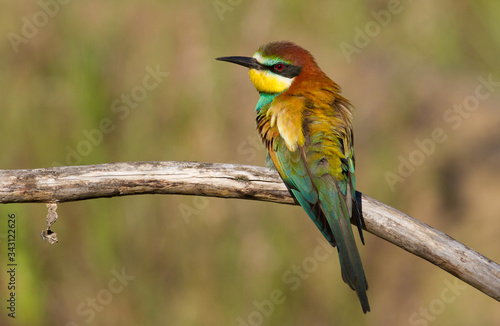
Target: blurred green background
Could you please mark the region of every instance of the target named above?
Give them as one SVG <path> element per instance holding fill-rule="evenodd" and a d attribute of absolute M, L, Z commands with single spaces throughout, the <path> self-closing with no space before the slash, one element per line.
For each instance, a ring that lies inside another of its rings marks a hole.
<path fill-rule="evenodd" d="M 252 55 L 261 44 L 277 40 L 291 40 L 311 51 L 324 71 L 343 87 L 343 94 L 354 103 L 358 190 L 433 226 L 499 262 L 500 199 L 500 60 L 500 3 L 496 1 L 274 1 L 65 1 L 0 2 L 0 88 L 1 110 L 0 169 L 19 169 L 148 160 L 177 160 L 264 165 L 265 152 L 257 139 L 253 111 L 258 98 L 244 68 L 214 61 L 215 56 Z M 58 205 L 59 219 L 53 228 L 61 242 L 52 246 L 39 239 L 47 211 L 44 204 L 0 205 L 1 325 L 454 325 L 500 325 L 499 303 L 431 264 L 369 234 L 361 252 L 370 288 L 368 294 L 373 311 L 364 316 L 354 292 L 342 282 L 336 254 L 323 261 L 314 260 L 314 250 L 325 242 L 316 228 L 299 207 L 238 200 L 153 195 L 83 201 Z M 7 287 L 7 214 L 17 215 L 17 318 L 8 318 L 6 307 Z M 422 156 L 417 143 L 430 138 L 435 128 L 441 128 L 447 139 Z M 394 182 L 387 182 L 388 172 L 397 175 L 402 160 L 414 160 L 413 170 Z M 307 270 L 300 282 L 287 283 L 295 265 Z M 151 69 L 163 72 L 154 84 L 142 85 Z M 476 96 L 481 77 L 494 81 Z M 275 293 L 281 293 L 279 304 L 266 305 Z M 123 272 L 128 279 L 116 279 Z M 98 131 L 103 122 L 106 132 Z"/>

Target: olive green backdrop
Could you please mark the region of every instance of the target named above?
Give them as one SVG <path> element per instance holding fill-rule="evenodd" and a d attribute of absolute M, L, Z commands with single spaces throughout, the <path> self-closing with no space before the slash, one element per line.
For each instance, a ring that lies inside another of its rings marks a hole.
<path fill-rule="evenodd" d="M 0 7 L 0 169 L 18 169 L 150 160 L 177 160 L 264 165 L 265 152 L 256 136 L 253 110 L 258 98 L 244 68 L 215 61 L 215 56 L 252 55 L 261 44 L 277 40 L 291 40 L 312 51 L 323 70 L 343 88 L 343 94 L 354 103 L 358 190 L 432 225 L 492 259 L 500 262 L 500 169 L 500 63 L 500 3 L 496 1 L 273 1 L 43 1 L 1 2 Z M 354 292 L 342 282 L 336 253 L 329 254 L 318 230 L 299 207 L 239 200 L 156 195 L 103 199 L 61 204 L 55 230 L 61 242 L 52 246 L 39 239 L 46 215 L 45 204 L 0 205 L 0 325 L 474 325 L 500 325 L 499 303 L 427 262 L 369 234 L 361 253 L 370 287 L 368 291 L 372 312 L 364 316 Z M 7 317 L 7 214 L 16 214 L 17 224 L 16 320 Z"/>

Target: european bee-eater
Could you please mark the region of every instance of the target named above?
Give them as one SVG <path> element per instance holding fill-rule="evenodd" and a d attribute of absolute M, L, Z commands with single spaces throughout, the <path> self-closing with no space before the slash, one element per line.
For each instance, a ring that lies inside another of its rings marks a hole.
<path fill-rule="evenodd" d="M 313 56 L 306 50 L 291 42 L 273 42 L 263 46 L 251 57 L 234 56 L 217 58 L 217 60 L 231 62 L 249 68 L 250 78 L 260 95 L 256 108 L 258 132 L 268 151 L 267 163 L 269 167 L 277 170 L 292 195 L 307 213 L 331 245 L 337 247 L 343 280 L 357 293 L 364 313 L 370 310 L 366 292 L 368 287 L 359 253 L 356 244 L 350 222 L 352 217 L 357 223 L 361 240 L 364 244 L 362 232 L 363 218 L 356 201 L 355 186 L 352 117 L 352 104 L 342 96 L 340 87 L 319 68 Z"/>

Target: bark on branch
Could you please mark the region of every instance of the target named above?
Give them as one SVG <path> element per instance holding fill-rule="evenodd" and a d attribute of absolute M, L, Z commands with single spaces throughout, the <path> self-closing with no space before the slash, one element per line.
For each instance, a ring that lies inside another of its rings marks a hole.
<path fill-rule="evenodd" d="M 266 168 L 243 165 L 184 162 L 131 162 L 84 166 L 59 167 L 27 170 L 0 170 L 0 203 L 20 203 L 37 202 L 54 203 L 106 197 L 146 194 L 169 194 L 192 195 L 258 200 L 286 204 L 296 204 L 288 192 L 277 173 Z M 362 198 L 362 208 L 367 231 L 392 243 L 434 264 L 495 299 L 500 301 L 500 266 L 484 256 L 443 233 L 391 207 L 359 193 Z"/>

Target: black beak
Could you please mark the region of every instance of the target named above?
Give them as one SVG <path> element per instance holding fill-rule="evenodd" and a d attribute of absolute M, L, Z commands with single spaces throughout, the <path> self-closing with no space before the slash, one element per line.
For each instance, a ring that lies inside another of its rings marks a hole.
<path fill-rule="evenodd" d="M 222 57 L 216 58 L 216 60 L 229 62 L 244 66 L 245 67 L 252 69 L 262 69 L 262 65 L 255 59 L 251 57 L 235 56 L 231 56 L 229 57 Z"/>

